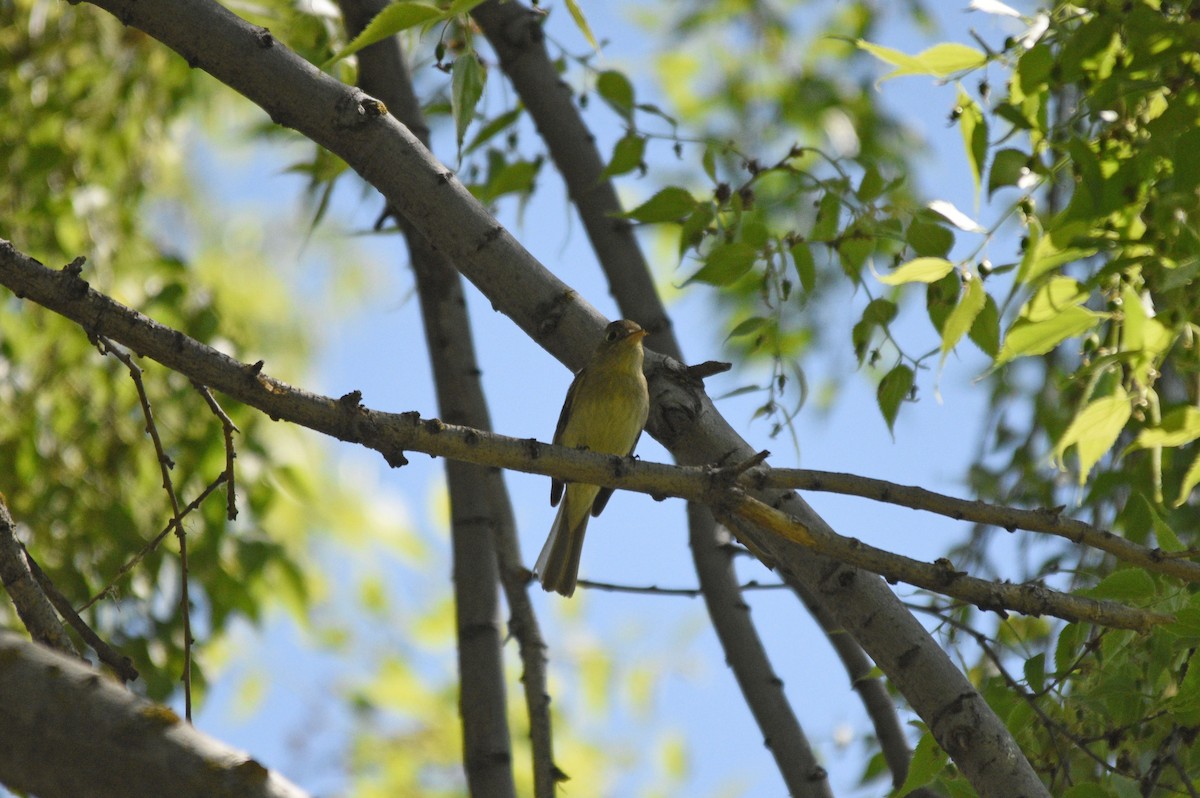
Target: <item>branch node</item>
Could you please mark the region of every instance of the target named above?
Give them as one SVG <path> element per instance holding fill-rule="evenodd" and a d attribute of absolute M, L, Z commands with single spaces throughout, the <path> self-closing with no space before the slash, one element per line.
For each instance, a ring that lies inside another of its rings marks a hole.
<path fill-rule="evenodd" d="M 360 410 L 362 407 L 362 391 L 355 389 L 343 395 L 337 400 L 339 407 L 347 411 Z"/>
<path fill-rule="evenodd" d="M 255 30 L 255 39 L 258 46 L 263 49 L 269 49 L 273 47 L 274 43 L 274 38 L 268 28 L 264 27 L 257 27 Z"/>
<path fill-rule="evenodd" d="M 732 363 L 719 361 L 710 361 L 685 367 L 684 372 L 687 377 L 701 382 L 711 376 L 728 371 L 732 368 Z"/>
<path fill-rule="evenodd" d="M 382 455 L 390 468 L 400 468 L 410 463 L 405 456 L 403 450 L 399 449 L 381 450 Z"/>

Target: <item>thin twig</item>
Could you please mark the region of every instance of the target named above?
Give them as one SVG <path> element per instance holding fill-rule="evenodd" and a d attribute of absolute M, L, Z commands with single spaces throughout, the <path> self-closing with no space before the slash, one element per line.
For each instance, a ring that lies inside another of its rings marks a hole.
<path fill-rule="evenodd" d="M 1109 553 L 1123 562 L 1192 582 L 1200 582 L 1200 564 L 1183 559 L 1188 553 L 1170 553 L 1142 546 L 1110 532 L 1064 515 L 1061 508 L 1024 509 L 995 505 L 980 501 L 960 499 L 920 488 L 850 474 L 802 469 L 764 469 L 750 475 L 743 483 L 758 489 L 796 489 L 852 495 L 939 514 L 956 519 L 997 526 L 1012 531 L 1019 529 L 1050 534 Z"/>
<path fill-rule="evenodd" d="M 230 521 L 236 520 L 238 513 L 236 502 L 236 483 L 234 463 L 237 456 L 233 440 L 233 434 L 241 431 L 221 407 L 207 387 L 193 379 L 191 384 L 199 393 L 222 424 L 226 456 L 226 467 L 225 471 L 226 481 L 227 507 L 226 517 Z"/>
<path fill-rule="evenodd" d="M 191 671 L 191 649 L 193 641 L 191 633 L 189 586 L 186 533 L 183 527 L 181 510 L 170 473 L 175 464 L 165 452 L 153 415 L 150 403 L 141 376 L 141 369 L 134 362 L 128 353 L 116 347 L 106 338 L 97 334 L 95 339 L 102 354 L 111 354 L 126 365 L 137 392 L 146 422 L 146 431 L 152 439 L 162 479 L 162 485 L 168 496 L 172 507 L 172 522 L 180 549 L 180 572 L 181 595 L 180 602 L 184 639 L 184 660 L 182 678 L 185 703 L 185 717 L 190 723 L 192 718 Z"/>
<path fill-rule="evenodd" d="M 583 579 L 579 579 L 577 584 L 581 587 L 608 592 L 675 597 L 695 598 L 703 596 L 703 591 L 699 588 L 665 588 L 651 585 L 647 586 L 628 585 Z M 788 584 L 780 583 L 760 583 L 753 580 L 737 586 L 739 591 L 774 591 L 788 588 Z"/>
<path fill-rule="evenodd" d="M 130 572 L 150 553 L 155 550 L 164 538 L 176 528 L 175 520 L 171 519 L 167 524 L 154 538 L 149 541 L 129 560 L 125 563 L 105 586 L 94 594 L 91 598 L 76 610 L 82 612 L 92 606 L 112 591 L 119 580 Z M 180 518 L 185 518 L 202 504 L 206 498 L 226 481 L 227 474 L 222 473 L 215 479 L 190 503 L 183 510 Z"/>
<path fill-rule="evenodd" d="M 50 601 L 65 620 L 96 653 L 100 660 L 110 667 L 124 684 L 139 679 L 139 673 L 133 665 L 132 660 L 109 645 L 78 615 L 72 607 L 69 599 L 59 591 L 47 574 L 42 570 L 27 548 L 22 545 L 24 556 L 33 575 Z"/>

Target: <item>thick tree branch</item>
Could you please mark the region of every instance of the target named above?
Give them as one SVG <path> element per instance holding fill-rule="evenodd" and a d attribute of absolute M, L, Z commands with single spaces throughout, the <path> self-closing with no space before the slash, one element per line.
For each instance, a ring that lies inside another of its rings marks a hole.
<path fill-rule="evenodd" d="M 883 755 L 892 774 L 893 786 L 898 789 L 907 777 L 912 753 L 896 710 L 895 702 L 888 693 L 884 679 L 871 675 L 874 667 L 857 642 L 845 632 L 835 617 L 823 603 L 815 599 L 806 585 L 796 579 L 788 579 L 787 583 L 799 597 L 828 638 L 849 676 L 852 689 L 858 693 L 874 729 Z M 913 798 L 936 798 L 934 791 L 924 788 L 919 788 L 907 794 Z"/>
<path fill-rule="evenodd" d="M 207 798 L 233 794 L 242 798 L 303 798 L 306 793 L 253 759 L 195 730 L 168 708 L 139 698 L 75 659 L 24 640 L 12 633 L 0 631 L 0 729 L 4 729 L 4 744 L 0 746 L 0 784 L 44 798 L 127 798 L 131 796 L 172 796 L 176 798 Z"/>
<path fill-rule="evenodd" d="M 580 368 L 600 334 L 603 318 L 539 265 L 399 123 L 387 115 L 384 105 L 324 74 L 276 42 L 267 30 L 253 27 L 211 0 L 92 0 L 124 22 L 138 27 L 262 106 L 277 123 L 292 126 L 341 157 L 370 183 L 502 311 L 541 345 L 572 368 Z M 961 672 L 882 580 L 809 552 L 752 527 L 746 533 L 784 569 L 809 583 L 926 721 L 934 736 L 983 796 L 1043 795 L 1047 792 L 1005 726 Z M 728 458 L 745 459 L 754 453 L 702 394 L 666 380 L 662 357 L 647 357 L 653 406 L 648 430 L 685 465 L 704 465 Z M 810 525 L 827 526 L 798 495 L 764 495 Z M 346 419 L 337 431 L 356 440 L 366 416 L 348 400 Z"/>
<path fill-rule="evenodd" d="M 1024 509 L 995 505 L 980 501 L 960 499 L 920 488 L 850 474 L 802 469 L 772 469 L 755 472 L 750 483 L 757 489 L 797 489 L 829 492 L 857 496 L 939 514 L 956 519 L 997 526 L 1010 531 L 1020 529 L 1051 534 L 1110 554 L 1123 562 L 1190 582 L 1200 582 L 1200 563 L 1174 556 L 1158 548 L 1145 547 L 1108 531 L 1064 515 L 1061 508 Z"/>
<path fill-rule="evenodd" d="M 784 682 L 772 668 L 763 643 L 749 617 L 750 607 L 742 597 L 735 576 L 729 542 L 718 541 L 710 531 L 718 528 L 709 508 L 694 502 L 688 502 L 689 542 L 692 547 L 713 546 L 712 556 L 695 558 L 701 583 L 710 587 L 702 592 L 716 631 L 743 696 L 763 735 L 764 744 L 772 752 L 791 797 L 832 795 L 826 771 L 819 763 L 793 711 L 784 690 Z"/>
<path fill-rule="evenodd" d="M 0 494 L 0 580 L 15 606 L 20 619 L 35 640 L 70 655 L 79 656 L 51 602 L 36 579 L 26 558 L 22 543 L 16 538 L 15 524 L 3 496 Z"/>
<path fill-rule="evenodd" d="M 446 469 L 451 511 L 451 532 L 459 678 L 459 711 L 462 719 L 464 764 L 470 794 L 498 798 L 515 795 L 503 654 L 504 633 L 499 604 L 499 567 L 495 542 L 500 529 L 513 530 L 512 510 L 500 471 L 471 463 L 448 459 Z M 415 277 L 441 418 L 451 422 L 490 431 L 491 423 L 481 383 L 459 272 L 404 219 L 399 216 Z M 384 101 L 409 129 L 422 131 L 426 128 L 398 39 L 393 36 L 359 52 L 359 86 Z M 340 0 L 348 36 L 353 38 L 387 4 L 381 0 Z M 542 782 L 542 795 L 553 796 L 554 786 L 549 761 L 534 777 Z M 535 652 L 540 666 L 543 656 L 539 647 Z M 428 147 L 428 135 L 419 137 Z"/>
<path fill-rule="evenodd" d="M 651 332 L 646 346 L 679 361 L 685 360 L 631 224 L 619 217 L 622 209 L 614 183 L 603 174 L 604 164 L 590 132 L 545 47 L 540 15 L 518 2 L 486 1 L 472 11 L 546 144 L 580 218 L 622 314 Z M 690 549 L 705 602 L 726 659 L 792 796 L 828 795 L 829 786 L 772 667 L 740 593 L 731 559 L 726 555 L 716 521 L 708 510 L 690 504 L 687 513 Z"/>

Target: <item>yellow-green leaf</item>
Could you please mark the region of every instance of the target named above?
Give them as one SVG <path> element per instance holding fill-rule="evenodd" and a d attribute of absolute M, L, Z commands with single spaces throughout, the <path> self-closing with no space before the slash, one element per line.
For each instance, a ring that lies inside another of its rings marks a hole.
<path fill-rule="evenodd" d="M 454 61 L 452 73 L 451 109 L 455 122 L 457 145 L 461 148 L 466 130 L 474 118 L 476 107 L 482 95 L 486 74 L 479 60 L 473 52 L 465 52 Z"/>
<path fill-rule="evenodd" d="M 982 173 L 988 146 L 988 127 L 986 119 L 978 104 L 960 87 L 958 94 L 956 111 L 959 115 L 959 124 L 976 192 L 980 190 Z"/>
<path fill-rule="evenodd" d="M 1200 454 L 1198 454 L 1189 467 L 1182 480 L 1179 495 L 1173 504 L 1176 508 L 1182 505 L 1187 501 L 1197 484 L 1200 484 Z"/>
<path fill-rule="evenodd" d="M 973 278 L 966 281 L 965 288 L 961 295 L 958 303 L 948 316 L 942 328 L 942 342 L 941 351 L 943 360 L 972 326 L 975 320 L 985 305 L 987 294 L 981 281 Z"/>
<path fill-rule="evenodd" d="M 327 68 L 334 63 L 370 45 L 410 28 L 446 17 L 442 10 L 430 4 L 417 2 L 398 2 L 387 6 L 375 16 L 359 34 L 341 50 L 323 64 L 321 68 Z"/>
<path fill-rule="evenodd" d="M 757 256 L 757 250 L 746 242 L 737 241 L 722 243 L 713 248 L 706 257 L 704 266 L 690 278 L 688 282 L 698 281 L 718 286 L 729 285 L 746 273 L 753 265 Z"/>
<path fill-rule="evenodd" d="M 920 257 L 903 264 L 892 272 L 882 275 L 877 275 L 878 280 L 887 285 L 897 285 L 914 282 L 931 283 L 943 278 L 954 269 L 954 264 L 947 259 L 932 257 Z"/>
<path fill-rule="evenodd" d="M 1131 414 L 1131 403 L 1124 389 L 1118 386 L 1113 395 L 1093 400 L 1073 420 L 1055 446 L 1054 455 L 1060 464 L 1067 449 L 1075 445 L 1079 461 L 1079 483 L 1084 484 L 1092 468 L 1099 459 L 1110 450 L 1125 426 Z"/>
<path fill-rule="evenodd" d="M 877 389 L 877 402 L 890 430 L 892 430 L 901 403 L 909 394 L 914 383 L 914 371 L 906 365 L 898 365 L 885 375 Z"/>
<path fill-rule="evenodd" d="M 1071 306 L 1063 309 L 1053 316 L 1043 321 L 1033 321 L 1023 318 L 1016 321 L 1009 329 L 996 362 L 1000 365 L 1021 356 L 1040 355 L 1050 351 L 1067 338 L 1080 335 L 1098 324 L 1105 315 L 1077 306 Z"/>
<path fill-rule="evenodd" d="M 1145 601 L 1154 596 L 1155 589 L 1154 581 L 1144 569 L 1129 568 L 1112 572 L 1094 587 L 1084 592 L 1088 596 L 1100 599 L 1107 599 L 1125 602 Z"/>
<path fill-rule="evenodd" d="M 883 77 L 881 81 L 908 75 L 928 75 L 940 78 L 982 66 L 987 62 L 986 54 L 974 48 L 958 43 L 943 43 L 935 45 L 915 55 L 910 55 L 894 49 L 878 45 L 858 39 L 857 46 L 885 62 L 897 66 L 895 70 Z"/>
<path fill-rule="evenodd" d="M 1158 447 L 1179 447 L 1200 438 L 1200 409 L 1189 406 L 1172 409 L 1163 416 L 1161 423 L 1156 427 L 1144 429 L 1130 446 L 1130 450 Z"/>
<path fill-rule="evenodd" d="M 677 221 L 691 213 L 697 203 L 690 193 L 685 189 L 673 186 L 662 189 L 644 203 L 622 215 L 643 223 L 669 222 Z"/>
<path fill-rule="evenodd" d="M 579 29 L 589 44 L 594 50 L 598 50 L 599 46 L 581 9 L 576 0 L 565 0 L 565 3 L 572 18 Z"/>

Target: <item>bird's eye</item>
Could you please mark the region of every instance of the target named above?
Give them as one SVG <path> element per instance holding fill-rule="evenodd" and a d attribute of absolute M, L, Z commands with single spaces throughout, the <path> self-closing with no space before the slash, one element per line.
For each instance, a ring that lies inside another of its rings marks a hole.
<path fill-rule="evenodd" d="M 620 336 L 620 331 L 617 329 L 610 329 L 605 336 L 605 340 L 610 343 L 616 341 Z"/>

